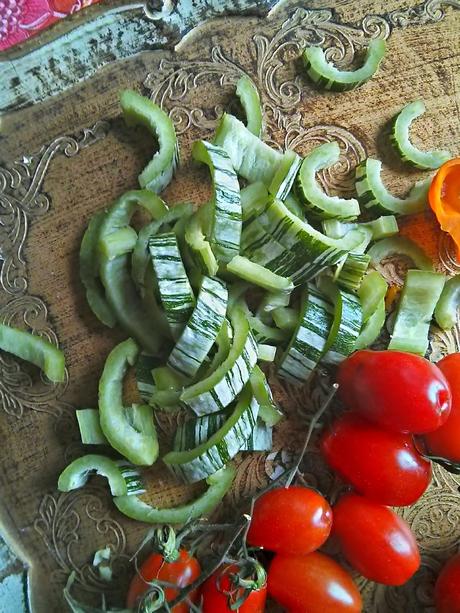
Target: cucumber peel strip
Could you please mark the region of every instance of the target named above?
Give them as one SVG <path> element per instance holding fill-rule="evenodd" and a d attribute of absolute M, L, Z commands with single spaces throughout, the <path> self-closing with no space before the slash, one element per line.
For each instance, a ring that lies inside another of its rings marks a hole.
<path fill-rule="evenodd" d="M 452 329 L 457 321 L 457 311 L 460 304 L 460 274 L 447 280 L 435 309 L 435 319 L 439 326 L 444 330 Z"/>
<path fill-rule="evenodd" d="M 237 81 L 236 94 L 240 101 L 246 117 L 246 126 L 248 130 L 258 137 L 260 137 L 263 129 L 263 121 L 260 97 L 257 89 L 253 82 L 248 76 L 244 75 Z"/>
<path fill-rule="evenodd" d="M 90 473 L 94 472 L 97 474 L 107 478 L 111 492 L 113 496 L 122 496 L 127 495 L 127 484 L 119 467 L 114 460 L 102 455 L 94 454 L 89 454 L 75 460 L 65 468 L 58 478 L 58 489 L 63 492 L 67 492 L 82 487 L 87 481 Z"/>
<path fill-rule="evenodd" d="M 271 292 L 280 292 L 291 293 L 294 288 L 292 281 L 289 278 L 279 275 L 256 263 L 252 262 L 246 257 L 238 255 L 233 258 L 227 265 L 227 270 L 242 279 Z"/>

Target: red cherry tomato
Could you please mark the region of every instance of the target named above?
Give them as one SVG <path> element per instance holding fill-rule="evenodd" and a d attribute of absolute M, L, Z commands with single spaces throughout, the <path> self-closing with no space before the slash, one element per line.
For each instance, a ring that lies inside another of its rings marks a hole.
<path fill-rule="evenodd" d="M 127 608 L 136 608 L 141 598 L 150 588 L 146 581 L 157 579 L 175 584 L 180 588 L 186 587 L 196 580 L 201 573 L 201 568 L 199 562 L 184 549 L 180 549 L 178 561 L 172 562 L 166 562 L 162 555 L 158 553 L 152 554 L 144 561 L 139 570 L 140 574 L 145 580 L 144 581 L 137 573 L 133 578 L 130 584 L 126 601 Z M 189 613 L 190 606 L 185 602 L 177 605 L 172 609 L 172 613 Z M 165 588 L 165 595 L 168 602 L 174 599 L 178 594 L 178 590 L 171 588 Z M 193 602 L 197 601 L 198 593 L 194 592 L 189 596 Z"/>
<path fill-rule="evenodd" d="M 293 554 L 307 554 L 319 548 L 328 538 L 332 524 L 332 511 L 326 499 L 311 488 L 299 486 L 291 486 L 287 488 L 280 487 L 269 491 L 256 500 L 248 535 L 248 541 L 251 545 L 261 547 L 275 552 Z"/>
<path fill-rule="evenodd" d="M 449 385 L 445 377 L 436 365 L 417 355 L 395 351 L 374 351 L 364 350 L 358 351 L 342 362 L 338 371 L 339 393 L 346 406 L 376 424 L 398 432 L 423 433 L 434 431 L 445 423 L 449 415 L 451 407 L 451 395 Z"/>
<path fill-rule="evenodd" d="M 237 571 L 237 567 L 232 564 L 217 571 L 206 580 L 202 586 L 201 593 L 203 599 L 202 608 L 202 613 L 231 613 L 232 609 L 229 606 L 229 592 L 233 593 L 234 602 L 243 594 L 242 590 L 237 588 L 234 594 L 232 591 L 231 576 Z M 267 594 L 267 586 L 265 585 L 259 589 L 252 591 L 241 606 L 236 610 L 240 613 L 263 613 L 265 609 L 265 605 Z"/>
<path fill-rule="evenodd" d="M 460 553 L 449 560 L 440 573 L 437 580 L 435 588 L 435 597 L 436 613 L 460 613 Z"/>
<path fill-rule="evenodd" d="M 374 502 L 356 494 L 352 493 L 342 496 L 333 508 L 333 533 L 340 545 L 342 552 L 349 563 L 365 577 L 374 581 L 388 585 L 401 585 L 407 582 L 418 569 L 420 565 L 420 553 L 413 533 L 407 523 L 389 508 Z"/>
<path fill-rule="evenodd" d="M 452 393 L 452 409 L 448 419 L 438 430 L 428 434 L 424 437 L 429 453 L 435 456 L 440 456 L 455 462 L 460 462 L 460 353 L 455 353 L 447 356 L 437 363 L 438 368 L 442 371 L 448 382 Z"/>
<path fill-rule="evenodd" d="M 296 556 L 280 554 L 275 555 L 268 572 L 268 594 L 291 613 L 356 613 L 362 611 L 362 600 L 359 592 L 351 577 L 342 567 L 329 557 L 318 552 L 302 556 Z"/>
<path fill-rule="evenodd" d="M 349 412 L 340 416 L 324 434 L 320 443 L 321 450 L 328 464 L 335 470 L 361 494 L 379 503 L 391 506 L 403 506 L 412 504 L 419 499 L 429 485 L 431 474 L 431 464 L 417 452 L 410 435 L 382 429 L 365 420 L 358 415 Z"/>

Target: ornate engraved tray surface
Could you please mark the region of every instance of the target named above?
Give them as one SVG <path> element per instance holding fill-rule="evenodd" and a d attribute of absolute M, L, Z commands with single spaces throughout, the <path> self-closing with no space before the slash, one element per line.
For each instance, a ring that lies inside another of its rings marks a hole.
<path fill-rule="evenodd" d="M 413 129 L 414 136 L 425 148 L 442 146 L 460 154 L 460 0 L 432 0 L 422 3 L 340 1 L 329 9 L 327 0 L 312 2 L 260 2 L 230 3 L 234 12 L 245 16 L 221 17 L 196 26 L 197 16 L 221 13 L 226 2 L 196 2 L 196 16 L 188 3 L 164 3 L 163 9 L 115 3 L 109 11 L 100 6 L 92 14 L 36 41 L 2 61 L 1 109 L 20 109 L 0 117 L 0 321 L 25 326 L 61 345 L 67 354 L 68 374 L 65 385 L 50 386 L 34 372 L 5 354 L 0 355 L 0 474 L 2 530 L 27 568 L 33 611 L 49 613 L 63 611 L 62 589 L 71 570 L 76 571 L 78 594 L 89 601 L 103 588 L 116 600 L 125 587 L 121 578 L 106 586 L 90 566 L 94 550 L 110 543 L 122 575 L 130 555 L 146 527 L 123 517 L 112 505 L 104 483 L 94 479 L 86 488 L 65 494 L 56 492 L 57 475 L 70 459 L 82 453 L 74 413 L 75 407 L 90 407 L 96 404 L 98 378 L 108 351 L 121 337 L 99 325 L 88 309 L 78 279 L 78 246 L 89 215 L 136 185 L 136 176 L 151 154 L 152 143 L 122 124 L 116 93 L 128 85 L 145 92 L 170 112 L 180 137 L 183 166 L 165 195 L 168 202 L 204 202 L 210 189 L 207 174 L 189 162 L 191 141 L 210 136 L 239 76 L 246 73 L 256 82 L 263 100 L 266 140 L 274 147 L 290 147 L 303 154 L 324 140 L 337 139 L 344 153 L 339 164 L 321 177 L 327 191 L 352 194 L 354 166 L 369 154 L 383 159 L 388 187 L 401 194 L 420 174 L 402 166 L 388 144 L 388 122 L 404 104 L 421 96 L 429 110 Z M 385 588 L 357 577 L 368 612 L 432 612 L 432 583 L 443 561 L 457 549 L 460 539 L 460 479 L 435 466 L 432 487 L 415 506 L 400 510 L 417 534 L 423 557 L 422 569 L 404 588 Z M 241 502 L 289 464 L 300 445 L 308 417 L 326 395 L 329 382 L 319 378 L 300 391 L 285 387 L 272 376 L 272 384 L 288 418 L 276 429 L 273 451 L 240 457 L 238 477 L 221 513 L 236 513 Z M 351 65 L 369 39 L 375 37 L 389 38 L 389 51 L 377 78 L 359 90 L 338 95 L 316 91 L 303 76 L 298 58 L 305 43 L 323 44 L 329 58 L 344 66 Z M 443 271 L 458 270 L 449 241 L 439 234 L 430 212 L 402 223 L 403 231 L 422 244 Z M 162 504 L 175 504 L 197 492 L 194 488 L 178 487 L 158 465 L 149 478 L 151 499 Z M 306 480 L 334 497 L 340 486 L 313 448 L 307 455 L 302 468 Z M 434 330 L 430 347 L 431 360 L 460 349 L 459 330 L 446 333 Z M 115 35 L 101 42 L 101 28 L 95 35 L 94 21 L 102 19 L 120 37 L 128 13 L 139 31 L 121 45 Z M 92 35 L 99 43 L 85 73 L 74 54 L 76 40 L 90 41 Z M 382 271 L 391 282 L 399 285 L 406 262 L 395 259 L 383 263 Z M 164 444 L 175 429 L 174 416 L 159 416 L 158 424 Z M 62 64 L 49 62 L 60 46 L 54 37 L 63 35 Z M 31 79 L 14 80 L 15 70 Z"/>

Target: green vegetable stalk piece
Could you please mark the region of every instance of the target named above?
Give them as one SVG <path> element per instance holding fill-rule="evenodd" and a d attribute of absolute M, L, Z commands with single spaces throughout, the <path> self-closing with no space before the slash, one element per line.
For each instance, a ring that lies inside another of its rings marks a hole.
<path fill-rule="evenodd" d="M 104 456 L 96 454 L 89 454 L 75 460 L 65 468 L 59 477 L 58 484 L 58 489 L 63 492 L 67 492 L 84 486 L 88 479 L 90 473 L 93 472 L 107 478 L 113 496 L 123 496 L 127 494 L 127 487 L 126 482 L 119 467 L 115 461 Z"/>
<path fill-rule="evenodd" d="M 236 255 L 227 265 L 227 270 L 237 276 L 246 281 L 250 282 L 271 292 L 283 292 L 290 293 L 294 288 L 292 281 L 288 278 L 276 274 L 264 267 L 242 256 Z"/>
<path fill-rule="evenodd" d="M 114 327 L 116 323 L 116 318 L 105 296 L 104 288 L 99 277 L 99 268 L 98 247 L 99 235 L 101 226 L 105 217 L 105 211 L 100 211 L 92 216 L 82 239 L 79 256 L 80 272 L 80 278 L 86 290 L 86 298 L 89 306 L 98 319 L 104 324 L 109 327 Z"/>
<path fill-rule="evenodd" d="M 143 465 L 152 465 L 158 457 L 158 443 L 154 426 L 151 407 L 144 405 L 140 406 L 134 405 L 131 411 L 124 407 L 122 401 L 122 393 L 123 379 L 128 366 L 134 364 L 139 354 L 139 348 L 131 338 L 115 346 L 107 358 L 99 384 L 99 404 L 101 428 L 112 447 L 134 464 Z"/>
<path fill-rule="evenodd" d="M 377 242 L 369 249 L 368 254 L 370 256 L 372 265 L 376 265 L 389 256 L 396 254 L 407 256 L 413 261 L 416 267 L 422 270 L 433 271 L 433 262 L 418 245 L 406 237 L 397 236 L 384 239 Z"/>
<path fill-rule="evenodd" d="M 445 330 L 451 329 L 457 323 L 457 311 L 460 304 L 460 274 L 447 280 L 435 310 L 435 317 L 436 321 L 441 328 Z"/>
<path fill-rule="evenodd" d="M 246 125 L 248 130 L 258 137 L 261 136 L 263 125 L 262 111 L 260 97 L 257 89 L 253 82 L 248 76 L 244 75 L 237 82 L 236 94 L 240 101 L 246 116 Z"/>
<path fill-rule="evenodd" d="M 392 350 L 404 351 L 421 355 L 425 354 L 428 347 L 428 335 L 430 323 L 437 303 L 441 295 L 445 281 L 445 275 L 422 270 L 408 270 L 398 307 L 391 341 L 388 348 Z"/>
<path fill-rule="evenodd" d="M 211 514 L 231 487 L 236 472 L 234 466 L 230 464 L 206 479 L 208 489 L 200 496 L 194 500 L 181 506 L 172 508 L 160 508 L 154 507 L 141 500 L 136 496 L 123 496 L 114 498 L 114 502 L 120 512 L 133 519 L 152 524 L 183 524 L 192 520 Z"/>
<path fill-rule="evenodd" d="M 100 424 L 99 411 L 95 409 L 83 409 L 75 411 L 79 427 L 82 444 L 97 445 L 109 445 L 108 441 L 102 431 Z"/>
<path fill-rule="evenodd" d="M 0 349 L 14 355 L 39 367 L 53 383 L 62 383 L 65 378 L 65 360 L 63 352 L 48 341 L 38 336 L 22 330 L 4 324 L 0 324 Z"/>
<path fill-rule="evenodd" d="M 139 176 L 139 185 L 158 194 L 170 183 L 179 159 L 178 143 L 173 123 L 168 115 L 157 105 L 150 100 L 131 90 L 126 90 L 121 93 L 120 101 L 124 117 L 128 126 L 141 125 L 148 129 L 156 138 L 159 144 L 159 150 L 145 168 Z"/>
<path fill-rule="evenodd" d="M 316 84 L 328 90 L 339 91 L 346 91 L 360 86 L 369 80 L 376 72 L 384 56 L 386 49 L 386 44 L 384 40 L 380 39 L 374 39 L 369 42 L 366 58 L 363 65 L 356 70 L 348 71 L 340 70 L 327 61 L 323 49 L 319 47 L 308 47 L 304 50 L 303 57 L 304 65 L 308 75 Z"/>

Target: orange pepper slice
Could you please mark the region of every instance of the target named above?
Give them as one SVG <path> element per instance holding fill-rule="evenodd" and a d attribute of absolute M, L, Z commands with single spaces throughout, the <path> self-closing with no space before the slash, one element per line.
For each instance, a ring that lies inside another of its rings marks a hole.
<path fill-rule="evenodd" d="M 442 165 L 433 179 L 428 194 L 429 203 L 438 220 L 442 230 L 448 233 L 453 239 L 457 249 L 457 259 L 460 260 L 460 158 L 455 158 Z"/>

